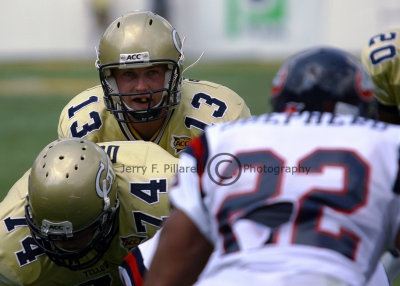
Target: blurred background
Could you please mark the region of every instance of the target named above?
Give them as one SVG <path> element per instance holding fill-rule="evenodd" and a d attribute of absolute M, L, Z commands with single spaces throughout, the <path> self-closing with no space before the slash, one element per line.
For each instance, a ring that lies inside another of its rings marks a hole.
<path fill-rule="evenodd" d="M 206 51 L 206 58 L 221 60 L 244 59 L 269 60 L 284 57 L 300 49 L 314 45 L 328 44 L 338 46 L 357 53 L 371 35 L 382 30 L 399 24 L 400 4 L 398 0 L 305 0 L 299 1 L 291 0 L 160 0 L 36 0 L 16 0 L 3 4 L 0 13 L 0 32 L 2 40 L 0 47 L 0 60 L 32 60 L 54 58 L 76 58 L 87 59 L 94 56 L 94 48 L 105 29 L 111 21 L 123 13 L 132 10 L 152 10 L 168 19 L 176 28 L 182 37 L 186 37 L 185 50 L 188 57 L 197 57 L 201 51 Z"/>
<path fill-rule="evenodd" d="M 226 85 L 241 95 L 247 102 L 253 114 L 259 114 L 268 111 L 268 97 L 272 79 L 282 61 L 299 50 L 316 45 L 332 45 L 346 50 L 358 57 L 362 48 L 374 34 L 393 27 L 400 26 L 400 1 L 396 0 L 221 0 L 37 0 L 15 0 L 3 2 L 0 12 L 0 200 L 4 196 L 15 181 L 30 167 L 39 151 L 48 143 L 57 138 L 57 122 L 62 108 L 74 95 L 99 83 L 97 71 L 94 66 L 96 46 L 106 27 L 121 14 L 133 10 L 153 10 L 167 19 L 174 25 L 184 42 L 185 66 L 190 66 L 204 50 L 204 56 L 197 65 L 185 72 L 184 77 L 210 80 Z"/>

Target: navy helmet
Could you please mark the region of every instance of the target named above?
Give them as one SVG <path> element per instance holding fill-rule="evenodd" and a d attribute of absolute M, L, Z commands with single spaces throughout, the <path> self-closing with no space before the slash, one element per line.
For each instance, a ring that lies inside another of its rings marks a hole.
<path fill-rule="evenodd" d="M 336 48 L 328 47 L 317 47 L 304 50 L 296 54 L 287 60 L 282 66 L 276 75 L 272 83 L 271 100 L 272 112 L 293 112 L 310 111 L 333 112 L 344 114 L 352 114 L 372 118 L 377 118 L 377 102 L 374 95 L 375 87 L 371 79 L 359 61 L 346 52 Z"/>

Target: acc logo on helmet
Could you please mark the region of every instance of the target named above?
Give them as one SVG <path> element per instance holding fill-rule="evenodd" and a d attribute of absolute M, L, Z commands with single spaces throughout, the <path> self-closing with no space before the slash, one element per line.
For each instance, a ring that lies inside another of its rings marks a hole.
<path fill-rule="evenodd" d="M 130 62 L 147 62 L 151 59 L 150 58 L 149 52 L 141 52 L 143 53 L 125 54 L 120 54 L 120 63 L 123 64 Z"/>

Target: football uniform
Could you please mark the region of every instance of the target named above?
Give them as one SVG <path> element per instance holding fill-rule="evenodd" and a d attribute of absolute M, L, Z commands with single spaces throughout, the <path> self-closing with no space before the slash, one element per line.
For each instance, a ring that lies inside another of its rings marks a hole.
<path fill-rule="evenodd" d="M 121 285 L 122 283 L 119 277 L 118 266 L 129 251 L 140 243 L 153 236 L 169 213 L 168 191 L 171 179 L 176 169 L 177 159 L 169 154 L 159 146 L 150 142 L 137 142 L 121 141 L 119 142 L 109 142 L 100 144 L 109 156 L 113 164 L 113 168 L 116 174 L 116 181 L 118 185 L 118 195 L 120 203 L 119 216 L 119 231 L 113 239 L 109 249 L 105 253 L 101 260 L 91 267 L 81 270 L 73 271 L 65 267 L 59 266 L 52 262 L 36 244 L 31 235 L 25 219 L 25 200 L 28 190 L 28 183 L 29 171 L 14 185 L 0 205 L 0 267 L 0 281 L 0 285 L 7 285 L 5 281 L 11 282 L 15 285 Z"/>
<path fill-rule="evenodd" d="M 231 121 L 241 118 L 250 117 L 250 112 L 243 99 L 227 87 L 207 81 L 199 81 L 184 79 L 181 88 L 181 101 L 166 119 L 162 127 L 151 141 L 159 145 L 175 157 L 184 149 L 191 138 L 201 133 L 205 126 L 220 122 Z M 103 100 L 103 91 L 100 85 L 82 92 L 72 99 L 64 108 L 60 116 L 58 128 L 58 134 L 60 138 L 67 137 L 77 137 L 96 142 L 100 142 L 120 140 L 142 140 L 139 134 L 124 123 L 118 123 L 113 114 L 106 110 Z"/>
<path fill-rule="evenodd" d="M 400 60 L 399 56 L 400 42 L 400 29 L 394 29 L 371 37 L 367 45 L 365 45 L 362 51 L 361 58 L 362 63 L 365 67 L 378 88 L 378 92 L 376 92 L 376 96 L 382 104 L 386 105 L 400 107 Z"/>
<path fill-rule="evenodd" d="M 346 285 L 358 286 L 364 285 L 374 271 L 381 255 L 387 247 L 394 247 L 396 236 L 400 226 L 399 167 L 400 128 L 381 122 L 348 115 L 337 115 L 305 112 L 301 114 L 282 114 L 272 113 L 260 117 L 209 127 L 204 134 L 194 140 L 180 157 L 179 170 L 192 170 L 177 173 L 176 185 L 171 189 L 170 198 L 172 205 L 185 213 L 214 246 L 213 259 L 197 285 L 216 285 L 223 280 L 226 285 Z"/>

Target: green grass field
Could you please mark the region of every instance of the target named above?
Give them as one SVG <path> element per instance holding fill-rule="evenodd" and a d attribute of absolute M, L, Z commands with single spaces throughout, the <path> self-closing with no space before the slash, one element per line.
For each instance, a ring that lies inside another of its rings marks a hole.
<path fill-rule="evenodd" d="M 57 126 L 59 115 L 63 107 L 73 96 L 87 88 L 98 84 L 98 75 L 92 62 L 32 62 L 30 63 L 14 63 L 0 64 L 0 156 L 1 160 L 0 179 L 0 200 L 4 197 L 12 185 L 32 164 L 36 156 L 46 144 L 57 138 Z M 268 98 L 271 80 L 280 65 L 277 64 L 243 63 L 223 63 L 211 64 L 201 63 L 185 72 L 184 77 L 209 80 L 229 86 L 245 99 L 253 114 L 259 114 L 268 110 Z"/>

